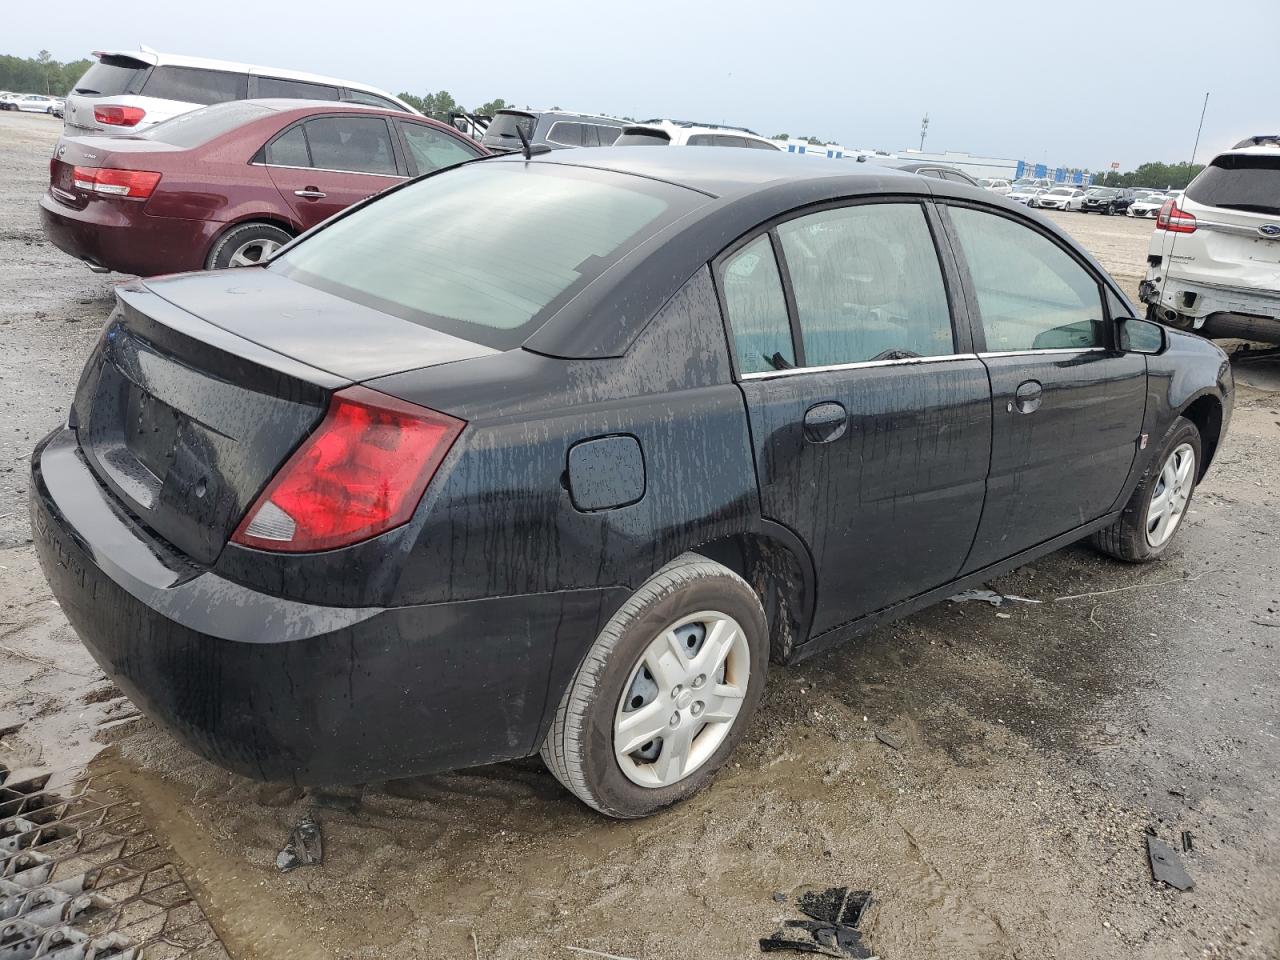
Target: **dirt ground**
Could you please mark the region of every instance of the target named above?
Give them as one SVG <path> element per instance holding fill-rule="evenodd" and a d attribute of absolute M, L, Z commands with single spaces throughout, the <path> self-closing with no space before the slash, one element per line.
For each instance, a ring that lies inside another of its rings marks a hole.
<path fill-rule="evenodd" d="M 24 725 L 0 741 L 2 763 L 108 775 L 140 801 L 235 958 L 584 958 L 572 946 L 643 960 L 726 960 L 760 955 L 757 940 L 796 912 L 773 896 L 839 884 L 872 891 L 876 900 L 863 924 L 869 943 L 884 960 L 975 958 L 1280 958 L 1280 588 L 1275 577 L 1280 552 L 1280 375 L 1257 361 L 1236 366 L 1240 388 L 1231 435 L 1196 499 L 1176 550 L 1151 566 L 1124 567 L 1077 545 L 991 584 L 1039 604 L 942 604 L 798 667 L 774 670 L 763 706 L 738 754 L 709 791 L 682 806 L 643 822 L 611 823 L 576 803 L 535 760 L 355 789 L 309 792 L 251 782 L 210 767 L 144 720 L 101 676 L 54 603 L 34 560 L 26 518 L 27 459 L 35 441 L 64 417 L 80 368 L 110 307 L 112 278 L 95 276 L 43 241 L 35 212 L 60 124 L 42 117 L 0 113 L 0 727 Z M 1152 224 L 1122 218 L 1053 214 L 1135 293 Z M 1196 888 L 1183 894 L 1153 885 L 1145 858 L 1144 829 L 1175 845 L 1190 830 L 1195 848 L 1183 856 Z M 294 823 L 313 810 L 324 831 L 326 862 L 281 875 L 273 862 Z M 876 730 L 902 738 L 900 751 L 875 740 Z"/>

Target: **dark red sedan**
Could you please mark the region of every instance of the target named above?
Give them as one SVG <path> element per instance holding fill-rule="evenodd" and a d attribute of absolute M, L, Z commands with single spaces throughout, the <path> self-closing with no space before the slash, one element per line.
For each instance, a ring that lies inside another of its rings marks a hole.
<path fill-rule="evenodd" d="M 295 100 L 259 100 L 222 103 L 176 117 L 129 138 L 62 138 L 51 161 L 49 189 L 40 202 L 44 232 L 56 246 L 97 270 L 145 275 L 246 265 L 260 261 L 301 232 L 354 203 L 409 178 L 488 154 L 488 150 L 446 125 L 421 117 L 363 106 Z"/>

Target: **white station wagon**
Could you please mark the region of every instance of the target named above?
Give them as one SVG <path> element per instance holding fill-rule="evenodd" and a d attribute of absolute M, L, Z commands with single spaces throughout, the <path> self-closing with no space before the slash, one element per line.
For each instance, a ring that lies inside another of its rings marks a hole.
<path fill-rule="evenodd" d="M 217 60 L 162 54 L 144 47 L 137 52 L 95 51 L 96 59 L 65 100 L 65 134 L 70 135 L 124 136 L 206 105 L 228 101 L 261 98 L 280 98 L 351 102 L 418 114 L 412 107 L 388 93 L 370 85 L 307 73 Z"/>

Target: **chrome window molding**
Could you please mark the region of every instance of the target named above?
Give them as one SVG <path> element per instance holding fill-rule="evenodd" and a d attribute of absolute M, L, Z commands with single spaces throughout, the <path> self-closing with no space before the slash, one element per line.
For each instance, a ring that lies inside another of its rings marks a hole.
<path fill-rule="evenodd" d="M 403 180 L 410 179 L 401 173 L 378 173 L 306 166 L 275 164 L 254 161 L 249 165 L 279 169 L 301 170 L 322 173 L 335 173 L 388 178 Z"/>
<path fill-rule="evenodd" d="M 909 366 L 932 363 L 979 359 L 977 354 L 967 353 L 924 357 L 863 361 L 829 365 L 797 367 L 779 370 L 754 372 L 740 375 L 740 380 L 770 379 L 801 374 L 832 372 L 869 368 L 878 368 L 892 366 Z"/>
<path fill-rule="evenodd" d="M 1055 355 L 1090 353 L 1108 353 L 1108 347 L 1079 347 L 1074 348 L 1030 349 L 1007 351 L 985 351 L 976 355 L 981 359 L 1020 356 Z"/>

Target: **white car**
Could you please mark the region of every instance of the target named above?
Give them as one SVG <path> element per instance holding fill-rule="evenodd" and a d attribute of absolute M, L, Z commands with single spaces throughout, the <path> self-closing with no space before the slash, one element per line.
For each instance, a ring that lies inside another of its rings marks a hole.
<path fill-rule="evenodd" d="M 1162 193 L 1151 191 L 1137 191 L 1134 200 L 1126 210 L 1127 217 L 1155 219 L 1165 201 L 1170 198 Z"/>
<path fill-rule="evenodd" d="M 617 146 L 640 145 L 665 146 L 697 146 L 742 147 L 776 151 L 781 148 L 749 129 L 669 120 L 650 120 L 643 123 L 624 127 L 622 135 L 613 143 Z"/>
<path fill-rule="evenodd" d="M 1210 337 L 1236 337 L 1280 345 L 1280 136 L 1251 137 L 1218 156 L 1192 181 L 1181 198 L 1167 200 L 1158 215 L 1148 254 L 1148 271 L 1138 290 L 1152 318 L 1180 328 L 1197 330 Z"/>
<path fill-rule="evenodd" d="M 1012 201 L 1024 204 L 1028 204 L 1034 198 L 1046 192 L 1046 188 L 1039 186 L 1015 185 L 1006 198 Z"/>
<path fill-rule="evenodd" d="M 978 180 L 979 185 L 985 189 L 998 195 L 1007 196 L 1012 192 L 1012 185 L 1009 180 L 1003 179 L 983 178 Z"/>
<path fill-rule="evenodd" d="M 24 112 L 44 113 L 52 115 L 56 110 L 59 104 L 58 99 L 50 96 L 31 94 L 22 95 L 11 101 L 12 109 Z"/>
<path fill-rule="evenodd" d="M 67 135 L 126 136 L 163 121 L 213 103 L 256 98 L 280 98 L 351 102 L 417 114 L 415 109 L 390 94 L 369 85 L 312 74 L 224 61 L 164 54 L 144 48 L 137 52 L 111 51 L 96 52 L 97 62 L 91 65 L 65 100 L 65 131 Z"/>
<path fill-rule="evenodd" d="M 1084 190 L 1076 187 L 1055 187 L 1034 196 L 1028 201 L 1028 206 L 1037 208 L 1050 209 L 1058 209 L 1066 211 L 1079 211 L 1083 205 Z"/>

